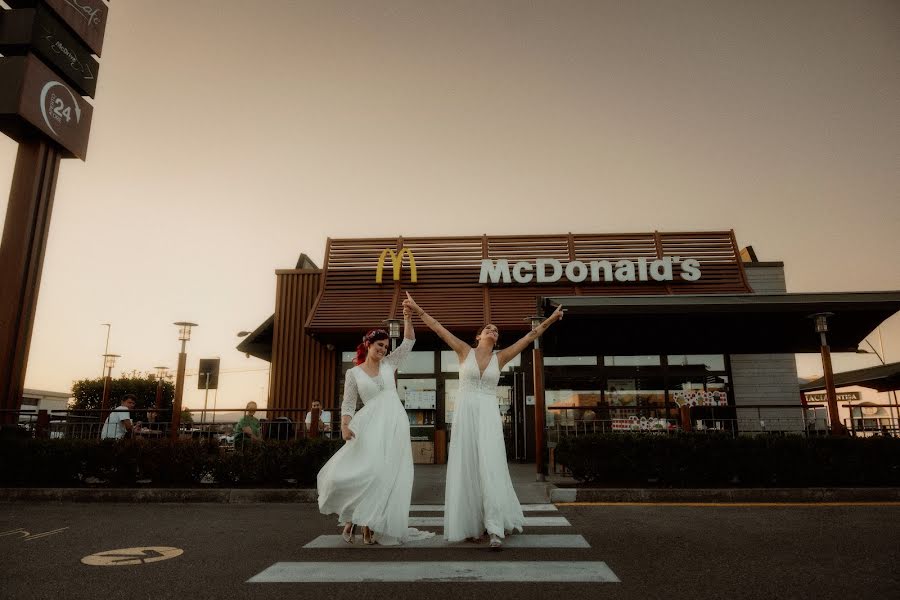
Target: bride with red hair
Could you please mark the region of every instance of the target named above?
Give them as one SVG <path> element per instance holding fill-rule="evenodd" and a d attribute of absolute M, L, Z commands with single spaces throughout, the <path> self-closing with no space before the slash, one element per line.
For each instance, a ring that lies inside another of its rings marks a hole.
<path fill-rule="evenodd" d="M 364 544 L 396 545 L 405 541 L 430 537 L 435 534 L 408 527 L 414 473 L 408 417 L 396 390 L 395 373 L 414 345 L 415 335 L 409 308 L 404 307 L 404 340 L 397 349 L 389 353 L 389 335 L 382 329 L 375 329 L 366 333 L 357 348 L 356 365 L 346 372 L 341 410 L 341 434 L 346 443 L 321 469 L 317 477 L 319 511 L 325 514 L 336 514 L 343 525 L 342 538 L 349 543 L 355 543 L 354 528 L 361 527 Z M 357 398 L 362 400 L 364 408 L 356 412 Z"/>

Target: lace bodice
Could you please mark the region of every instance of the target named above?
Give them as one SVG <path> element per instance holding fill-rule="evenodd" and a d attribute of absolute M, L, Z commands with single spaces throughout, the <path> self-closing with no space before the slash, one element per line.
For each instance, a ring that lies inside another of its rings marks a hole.
<path fill-rule="evenodd" d="M 374 377 L 370 376 L 358 365 L 348 370 L 345 377 L 343 398 L 341 408 L 341 415 L 354 415 L 356 411 L 357 398 L 362 399 L 363 405 L 386 389 L 396 390 L 394 373 L 399 367 L 412 350 L 415 339 L 404 339 L 400 346 L 390 353 L 381 361 L 378 374 Z"/>
<path fill-rule="evenodd" d="M 483 374 L 479 372 L 479 368 L 477 362 L 474 349 L 468 352 L 466 357 L 462 362 L 460 366 L 459 383 L 459 392 L 465 391 L 490 394 L 495 395 L 500 376 L 500 372 L 497 354 L 493 353 Z"/>

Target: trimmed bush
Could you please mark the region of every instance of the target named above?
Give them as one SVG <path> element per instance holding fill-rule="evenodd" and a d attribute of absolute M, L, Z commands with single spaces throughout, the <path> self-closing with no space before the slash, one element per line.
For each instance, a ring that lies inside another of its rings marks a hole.
<path fill-rule="evenodd" d="M 575 479 L 581 482 L 611 487 L 620 486 L 710 487 L 731 486 L 767 487 L 830 486 L 900 486 L 900 439 L 881 437 L 858 438 L 842 437 L 762 436 L 738 436 L 703 434 L 647 435 L 599 434 L 561 439 L 555 450 L 555 461 L 569 469 Z"/>
<path fill-rule="evenodd" d="M 344 442 L 324 438 L 250 444 L 242 450 L 227 452 L 214 442 L 187 440 L 76 440 L 24 439 L 9 437 L 0 441 L 0 486 L 77 486 L 100 480 L 115 485 L 134 485 L 139 481 L 155 486 L 198 486 L 212 481 L 219 486 L 227 487 L 248 485 L 272 487 L 314 485 L 317 471 Z"/>

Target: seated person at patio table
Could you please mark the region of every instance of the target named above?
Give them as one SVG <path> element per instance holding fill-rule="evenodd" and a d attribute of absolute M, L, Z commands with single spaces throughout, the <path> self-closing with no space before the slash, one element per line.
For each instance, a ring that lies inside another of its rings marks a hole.
<path fill-rule="evenodd" d="M 330 437 L 332 416 L 331 411 L 325 410 L 321 410 L 321 404 L 319 400 L 314 400 L 312 403 L 311 410 L 306 413 L 305 420 L 305 424 L 307 435 L 309 435 L 311 431 L 311 422 L 313 411 L 318 410 L 319 412 L 318 427 L 318 432 L 325 437 Z"/>
<path fill-rule="evenodd" d="M 257 404 L 251 401 L 246 404 L 246 414 L 235 424 L 234 429 L 235 436 L 234 441 L 235 448 L 239 448 L 245 443 L 252 441 L 261 441 L 260 426 L 260 421 L 254 415 L 257 409 Z"/>

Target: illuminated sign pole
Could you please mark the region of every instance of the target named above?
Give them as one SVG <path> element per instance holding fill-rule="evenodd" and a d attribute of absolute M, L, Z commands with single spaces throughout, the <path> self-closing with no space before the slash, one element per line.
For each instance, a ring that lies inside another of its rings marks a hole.
<path fill-rule="evenodd" d="M 99 65 L 93 55 L 100 56 L 109 7 L 103 0 L 5 0 L 10 9 L 0 10 L 0 102 L 0 130 L 19 143 L 0 250 L 0 406 L 0 422 L 7 423 L 16 421 L 15 411 L 20 408 L 26 367 L 60 161 L 64 158 L 85 158 L 94 107 L 82 96 L 94 96 Z"/>

